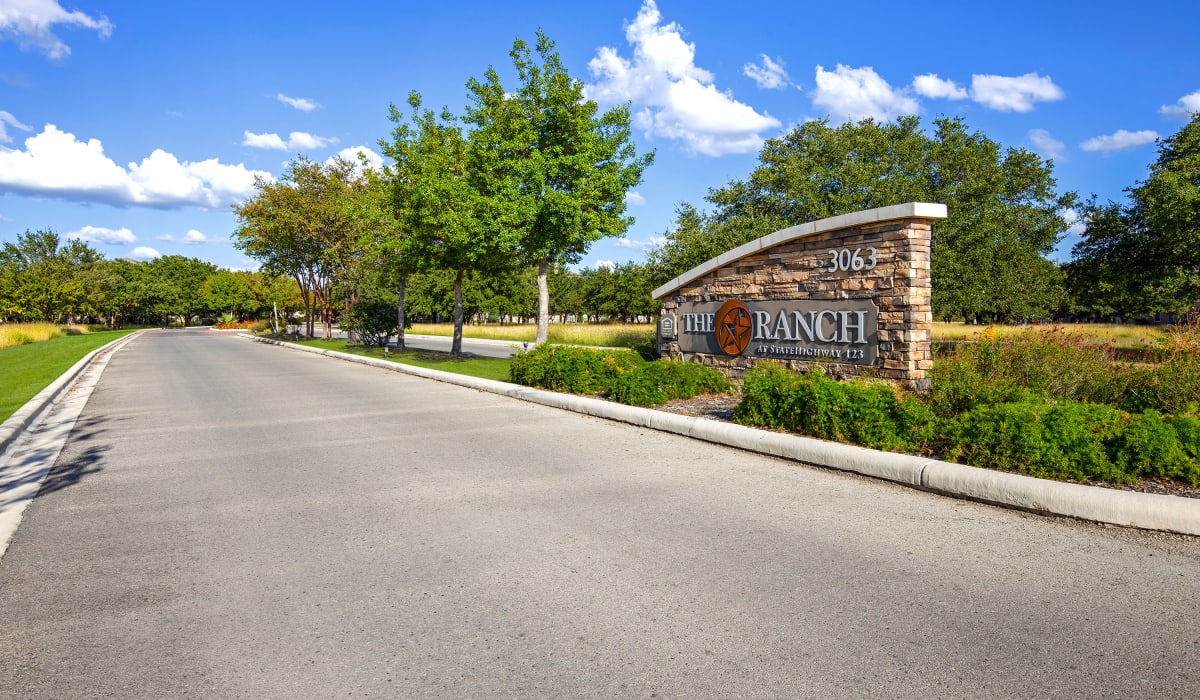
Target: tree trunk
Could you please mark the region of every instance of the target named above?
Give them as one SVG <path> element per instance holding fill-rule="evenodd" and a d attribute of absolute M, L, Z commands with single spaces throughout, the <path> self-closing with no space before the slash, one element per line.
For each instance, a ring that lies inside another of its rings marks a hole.
<path fill-rule="evenodd" d="M 453 336 L 451 351 L 451 356 L 456 358 L 462 356 L 462 340 L 463 318 L 462 291 L 462 286 L 464 275 L 464 271 L 461 267 L 457 272 L 454 287 Z"/>
<path fill-rule="evenodd" d="M 405 276 L 400 279 L 398 287 L 397 320 L 398 324 L 397 339 L 397 350 L 404 350 L 405 346 L 405 304 L 406 290 L 408 278 Z"/>
<path fill-rule="evenodd" d="M 545 343 L 548 339 L 549 308 L 548 279 L 548 269 L 549 265 L 548 258 L 544 256 L 538 262 L 537 284 L 538 292 L 537 329 L 535 343 L 540 344 Z"/>

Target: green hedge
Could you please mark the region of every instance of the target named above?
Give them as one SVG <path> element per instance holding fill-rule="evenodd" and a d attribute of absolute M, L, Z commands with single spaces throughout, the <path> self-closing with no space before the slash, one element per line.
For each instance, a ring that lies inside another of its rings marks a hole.
<path fill-rule="evenodd" d="M 1193 415 L 1165 416 L 1153 409 L 1131 414 L 1107 405 L 1041 397 L 1017 391 L 1017 400 L 975 406 L 959 414 L 937 415 L 934 399 L 906 393 L 884 383 L 859 380 L 835 382 L 818 369 L 803 375 L 763 362 L 746 377 L 742 402 L 735 411 L 736 423 L 780 429 L 880 449 L 935 455 L 970 465 L 1024 473 L 1045 478 L 1131 482 L 1147 477 L 1170 477 L 1200 485 L 1200 418 Z"/>
<path fill-rule="evenodd" d="M 676 398 L 690 398 L 698 394 L 730 391 L 730 383 L 718 370 L 697 364 L 665 360 L 648 362 L 635 352 L 619 350 L 605 351 L 566 346 L 543 345 L 531 351 L 519 353 L 513 357 L 510 367 L 510 380 L 516 383 L 550 390 L 589 395 L 602 395 L 622 403 L 639 406 L 654 406 Z"/>

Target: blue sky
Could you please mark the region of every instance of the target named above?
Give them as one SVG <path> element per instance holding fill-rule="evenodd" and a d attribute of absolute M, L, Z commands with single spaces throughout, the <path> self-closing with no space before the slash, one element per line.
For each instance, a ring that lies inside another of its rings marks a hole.
<path fill-rule="evenodd" d="M 639 151 L 656 150 L 656 162 L 627 202 L 636 222 L 622 239 L 608 239 L 593 246 L 583 265 L 641 259 L 670 226 L 679 201 L 700 205 L 708 189 L 750 173 L 762 142 L 810 118 L 829 117 L 834 124 L 869 116 L 884 120 L 915 111 L 927 125 L 938 115 L 957 115 L 1005 146 L 1024 146 L 1054 159 L 1059 188 L 1113 200 L 1143 176 L 1155 156 L 1154 139 L 1175 133 L 1200 106 L 1200 4 L 1192 2 L 953 3 L 624 0 L 593 3 L 469 1 L 451 3 L 222 1 L 150 3 L 128 0 L 0 0 L 0 241 L 43 228 L 87 240 L 109 258 L 183 254 L 239 270 L 256 267 L 227 240 L 238 223 L 229 208 L 253 193 L 254 176 L 276 177 L 296 154 L 322 161 L 349 149 L 372 149 L 391 131 L 386 109 L 415 88 L 432 104 L 460 111 L 466 103 L 465 81 L 493 64 L 509 83 L 515 81 L 507 53 L 516 36 L 531 40 L 539 26 L 555 41 L 568 68 L 602 105 L 631 101 Z"/>

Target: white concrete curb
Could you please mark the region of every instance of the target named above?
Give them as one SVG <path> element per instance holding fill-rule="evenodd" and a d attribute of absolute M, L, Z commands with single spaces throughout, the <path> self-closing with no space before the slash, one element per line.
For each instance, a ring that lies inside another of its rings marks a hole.
<path fill-rule="evenodd" d="M 483 379 L 242 334 L 245 338 L 405 373 L 597 417 L 609 419 L 818 466 L 856 473 L 948 495 L 1035 512 L 1143 529 L 1200 535 L 1200 499 L 1125 491 L 1045 480 L 1021 475 L 859 447 L 706 419 L 684 416 L 629 406 L 582 396 L 546 391 L 509 383 Z"/>
<path fill-rule="evenodd" d="M 5 453 L 10 446 L 59 394 L 65 387 L 69 386 L 82 371 L 100 354 L 112 350 L 140 335 L 143 331 L 139 330 L 117 339 L 89 353 L 31 399 L 0 425 L 0 454 Z"/>

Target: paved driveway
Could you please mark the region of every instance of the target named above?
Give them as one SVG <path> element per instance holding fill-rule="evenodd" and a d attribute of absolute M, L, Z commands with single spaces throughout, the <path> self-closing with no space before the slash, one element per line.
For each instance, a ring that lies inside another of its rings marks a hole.
<path fill-rule="evenodd" d="M 34 501 L 0 566 L 0 697 L 810 697 L 1194 697 L 1200 682 L 1200 558 L 1195 540 L 1084 525 L 978 505 L 576 415 L 439 383 L 219 334 L 147 333 L 113 357 L 41 496 Z"/>

